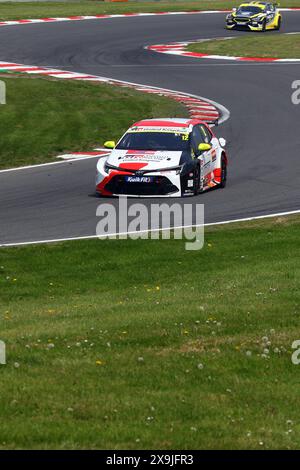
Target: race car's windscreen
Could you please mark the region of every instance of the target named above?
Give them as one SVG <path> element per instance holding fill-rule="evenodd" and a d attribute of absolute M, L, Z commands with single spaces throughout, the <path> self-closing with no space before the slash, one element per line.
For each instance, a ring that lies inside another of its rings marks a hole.
<path fill-rule="evenodd" d="M 257 14 L 262 12 L 262 9 L 260 7 L 252 6 L 242 6 L 237 10 L 237 14 L 249 13 L 253 14 L 251 15 Z"/>
<path fill-rule="evenodd" d="M 136 150 L 160 150 L 179 151 L 188 150 L 189 146 L 189 134 L 166 132 L 128 132 L 121 140 L 115 149 L 129 150 L 127 149 Z"/>

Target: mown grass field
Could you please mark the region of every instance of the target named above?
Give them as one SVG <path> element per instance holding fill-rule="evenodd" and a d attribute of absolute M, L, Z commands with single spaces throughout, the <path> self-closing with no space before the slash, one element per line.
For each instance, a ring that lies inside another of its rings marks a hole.
<path fill-rule="evenodd" d="M 7 365 L 1 366 L 0 399 L 0 449 L 30 448 L 173 449 L 232 448 L 241 449 L 300 448 L 299 368 L 291 362 L 291 342 L 300 338 L 299 241 L 300 217 L 293 217 L 206 229 L 205 249 L 197 252 L 184 251 L 184 241 L 118 240 L 100 240 L 6 249 L 0 250 L 0 338 L 7 343 Z"/>
<path fill-rule="evenodd" d="M 104 141 L 112 139 L 118 140 L 132 123 L 145 117 L 170 116 L 188 116 L 187 109 L 180 104 L 173 100 L 128 89 L 115 87 L 110 85 L 79 82 L 67 82 L 42 78 L 19 77 L 15 74 L 4 74 L 0 77 L 6 84 L 7 94 L 7 104 L 0 107 L 0 133 L 1 137 L 0 154 L 0 168 L 7 168 L 50 161 L 57 155 L 74 151 L 90 151 L 96 146 L 103 146 Z"/>
<path fill-rule="evenodd" d="M 267 33 L 262 35 L 253 35 L 235 38 L 231 40 L 215 40 L 204 42 L 194 43 L 187 46 L 187 50 L 206 54 L 221 55 L 248 57 L 296 58 L 300 58 L 300 33 L 297 35 L 269 35 Z"/>
<path fill-rule="evenodd" d="M 124 3 L 113 3 L 94 0 L 81 0 L 77 1 L 53 2 L 30 2 L 13 4 L 8 2 L 0 4 L 0 20 L 7 20 L 31 18 L 51 17 L 75 15 L 85 15 L 122 13 L 139 12 L 174 11 L 192 10 L 223 9 L 230 9 L 238 3 L 234 0 L 214 0 L 184 1 L 166 1 L 144 2 L 138 2 L 132 1 Z M 300 7 L 300 0 L 280 0 L 281 7 Z"/>

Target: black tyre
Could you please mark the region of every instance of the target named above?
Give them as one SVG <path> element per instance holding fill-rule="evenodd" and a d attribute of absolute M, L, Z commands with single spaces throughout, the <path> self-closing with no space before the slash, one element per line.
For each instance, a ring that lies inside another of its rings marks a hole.
<path fill-rule="evenodd" d="M 279 17 L 277 27 L 275 29 L 279 31 L 281 27 L 281 23 L 282 21 L 281 17 Z"/>
<path fill-rule="evenodd" d="M 221 181 L 219 187 L 221 188 L 225 188 L 227 181 L 227 166 L 226 161 L 224 157 L 222 157 L 221 166 Z"/>
<path fill-rule="evenodd" d="M 262 32 L 266 32 L 267 20 L 265 19 L 262 26 Z"/>
<path fill-rule="evenodd" d="M 195 196 L 199 194 L 200 190 L 200 167 L 201 166 L 197 165 L 194 172 L 194 194 Z"/>

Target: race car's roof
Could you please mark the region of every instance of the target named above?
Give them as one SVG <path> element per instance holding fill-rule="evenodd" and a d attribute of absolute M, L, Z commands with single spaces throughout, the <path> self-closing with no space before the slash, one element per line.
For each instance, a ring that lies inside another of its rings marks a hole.
<path fill-rule="evenodd" d="M 202 121 L 196 119 L 176 118 L 157 118 L 155 119 L 148 119 L 139 121 L 133 124 L 131 127 L 141 127 L 145 128 L 149 127 L 154 128 L 152 127 L 165 128 L 169 127 L 172 128 L 186 128 L 193 125 L 198 123 Z"/>
<path fill-rule="evenodd" d="M 239 8 L 242 7 L 251 6 L 255 6 L 259 7 L 263 9 L 265 7 L 266 3 L 260 2 L 245 2 L 241 4 L 240 4 Z"/>

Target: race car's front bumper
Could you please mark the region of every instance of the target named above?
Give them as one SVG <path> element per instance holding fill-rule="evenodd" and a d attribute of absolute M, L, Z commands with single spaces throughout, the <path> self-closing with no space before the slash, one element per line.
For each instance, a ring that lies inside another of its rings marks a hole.
<path fill-rule="evenodd" d="M 193 170 L 189 169 L 181 175 L 174 171 L 168 171 L 147 173 L 145 176 L 141 177 L 122 171 L 111 170 L 108 174 L 103 170 L 103 165 L 102 161 L 98 167 L 96 178 L 96 191 L 99 195 L 106 196 L 116 196 L 125 195 L 129 197 L 172 197 L 193 196 L 196 191 L 195 185 L 196 183 L 194 176 Z"/>
<path fill-rule="evenodd" d="M 149 197 L 166 196 L 181 196 L 180 185 L 180 180 L 178 185 L 174 184 L 170 179 L 165 176 L 159 175 L 149 175 L 145 178 L 141 178 L 142 181 L 135 182 L 133 177 L 133 182 L 128 182 L 128 176 L 117 172 L 105 185 L 103 189 L 112 195 L 120 195 Z"/>
<path fill-rule="evenodd" d="M 196 181 L 194 174 L 195 168 L 194 163 L 190 164 L 185 164 L 180 171 L 174 169 L 158 171 L 154 171 L 140 174 L 137 172 L 130 173 L 125 170 L 110 170 L 107 173 L 106 160 L 102 158 L 98 161 L 96 175 L 96 191 L 99 195 L 106 196 L 116 196 L 125 195 L 129 197 L 173 197 L 192 196 L 197 192 Z"/>
<path fill-rule="evenodd" d="M 262 31 L 263 29 L 263 22 L 249 22 L 251 21 L 245 22 L 240 22 L 233 20 L 231 21 L 227 21 L 226 24 L 226 28 L 230 30 L 235 29 L 239 30 L 256 31 Z"/>

